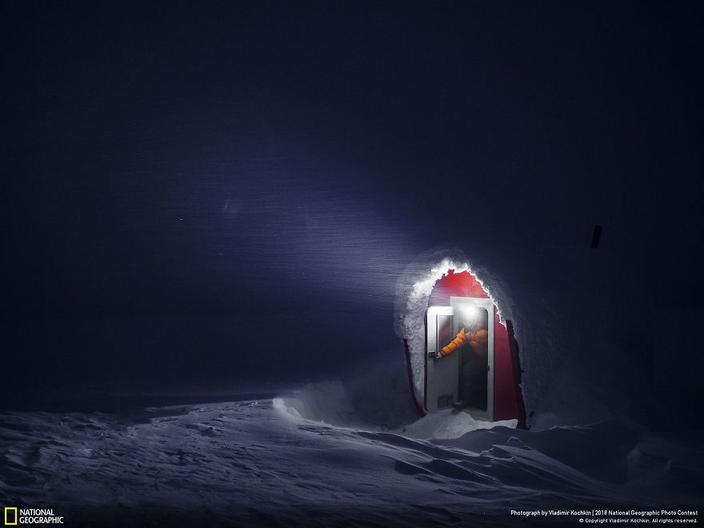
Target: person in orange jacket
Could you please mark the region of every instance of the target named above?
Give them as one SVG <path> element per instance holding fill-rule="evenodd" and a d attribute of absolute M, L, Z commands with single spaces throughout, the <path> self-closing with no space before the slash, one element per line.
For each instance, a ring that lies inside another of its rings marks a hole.
<path fill-rule="evenodd" d="M 460 357 L 460 376 L 459 399 L 452 405 L 456 408 L 472 407 L 486 410 L 487 400 L 488 339 L 488 331 L 483 328 L 473 331 L 468 331 L 462 327 L 455 337 L 439 351 L 438 356 L 441 359 L 464 349 Z"/>
<path fill-rule="evenodd" d="M 444 357 L 448 356 L 460 348 L 467 344 L 469 344 L 476 353 L 483 349 L 488 342 L 488 331 L 482 328 L 474 332 L 465 330 L 463 327 L 457 334 L 456 337 L 440 350 L 439 356 Z"/>

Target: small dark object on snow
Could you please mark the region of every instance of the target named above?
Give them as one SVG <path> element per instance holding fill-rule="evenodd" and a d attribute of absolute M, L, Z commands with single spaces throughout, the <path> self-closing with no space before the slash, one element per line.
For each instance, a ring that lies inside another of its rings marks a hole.
<path fill-rule="evenodd" d="M 594 226 L 591 244 L 591 248 L 593 249 L 597 249 L 599 245 L 602 230 L 602 226 L 598 224 L 595 224 Z"/>

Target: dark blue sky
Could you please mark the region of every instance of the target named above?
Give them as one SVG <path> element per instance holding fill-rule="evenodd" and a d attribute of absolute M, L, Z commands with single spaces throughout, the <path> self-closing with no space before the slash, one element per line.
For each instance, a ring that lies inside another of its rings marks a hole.
<path fill-rule="evenodd" d="M 70 3 L 5 1 L 1 4 L 3 69 L 2 318 L 5 355 L 25 390 L 59 378 L 80 388 L 90 384 L 123 386 L 202 385 L 258 380 L 292 380 L 336 374 L 397 345 L 391 322 L 396 279 L 405 265 L 423 251 L 447 243 L 494 258 L 498 269 L 518 266 L 527 255 L 589 245 L 593 223 L 604 224 L 604 243 L 639 273 L 661 275 L 649 286 L 680 303 L 700 303 L 701 282 L 693 273 L 702 265 L 702 8 L 700 3 L 631 2 L 268 2 Z"/>

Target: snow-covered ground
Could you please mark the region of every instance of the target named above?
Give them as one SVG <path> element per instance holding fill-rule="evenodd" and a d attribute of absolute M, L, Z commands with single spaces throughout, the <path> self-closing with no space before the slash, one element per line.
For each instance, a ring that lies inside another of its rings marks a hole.
<path fill-rule="evenodd" d="M 704 434 L 674 435 L 647 433 L 631 422 L 615 420 L 581 426 L 559 427 L 537 432 L 517 430 L 505 425 L 483 430 L 463 413 L 427 417 L 400 428 L 332 425 L 300 414 L 306 407 L 299 397 L 155 408 L 132 414 L 15 412 L 0 414 L 0 502 L 54 508 L 70 524 L 101 525 L 169 524 L 210 526 L 222 524 L 299 526 L 370 525 L 458 526 L 467 523 L 506 524 L 509 509 L 581 504 L 662 506 L 670 504 L 694 505 L 704 503 Z"/>

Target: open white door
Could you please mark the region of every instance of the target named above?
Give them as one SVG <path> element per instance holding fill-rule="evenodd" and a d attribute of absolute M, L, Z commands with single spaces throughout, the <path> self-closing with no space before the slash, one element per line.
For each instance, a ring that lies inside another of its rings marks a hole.
<path fill-rule="evenodd" d="M 433 306 L 428 309 L 426 319 L 427 339 L 426 371 L 425 390 L 425 408 L 429 411 L 450 407 L 458 401 L 459 379 L 459 355 L 453 355 L 438 360 L 436 356 L 440 349 L 454 337 L 453 328 L 453 309 L 449 306 Z"/>

